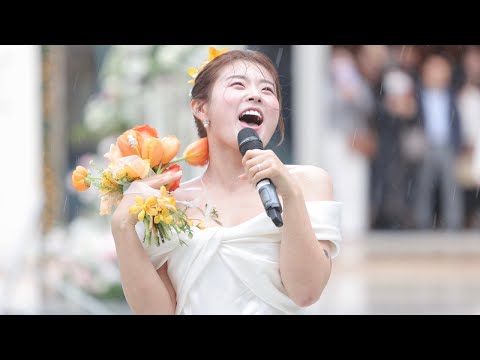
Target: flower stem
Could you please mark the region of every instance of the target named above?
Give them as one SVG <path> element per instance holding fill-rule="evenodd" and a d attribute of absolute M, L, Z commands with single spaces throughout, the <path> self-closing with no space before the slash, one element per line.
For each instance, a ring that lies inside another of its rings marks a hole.
<path fill-rule="evenodd" d="M 160 244 L 159 238 L 158 231 L 157 227 L 154 224 L 152 231 L 153 231 L 153 235 L 154 241 L 156 246 L 159 246 Z"/>
<path fill-rule="evenodd" d="M 167 164 L 167 166 L 171 166 L 172 165 L 180 162 L 186 159 L 186 156 L 182 157 L 181 157 L 177 159 L 175 159 L 171 161 Z"/>
<path fill-rule="evenodd" d="M 103 179 L 100 177 L 88 176 L 84 179 L 87 181 L 90 181 L 90 183 L 94 180 L 99 180 Z"/>
<path fill-rule="evenodd" d="M 145 241 L 146 247 L 150 247 L 151 241 L 151 231 L 149 226 L 149 222 L 147 218 L 148 217 L 145 217 L 143 223 L 144 223 L 145 237 Z"/>
<path fill-rule="evenodd" d="M 186 156 L 175 159 L 166 164 L 163 165 L 158 168 L 156 173 L 159 174 L 160 174 L 167 168 L 172 165 L 180 162 L 186 159 Z"/>

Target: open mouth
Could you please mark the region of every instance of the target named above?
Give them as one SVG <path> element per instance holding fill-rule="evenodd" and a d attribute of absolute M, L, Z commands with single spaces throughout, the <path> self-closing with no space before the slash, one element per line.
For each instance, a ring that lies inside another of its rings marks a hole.
<path fill-rule="evenodd" d="M 250 125 L 255 125 L 259 126 L 263 123 L 263 119 L 262 115 L 259 111 L 255 110 L 247 110 L 240 115 L 239 120 Z"/>

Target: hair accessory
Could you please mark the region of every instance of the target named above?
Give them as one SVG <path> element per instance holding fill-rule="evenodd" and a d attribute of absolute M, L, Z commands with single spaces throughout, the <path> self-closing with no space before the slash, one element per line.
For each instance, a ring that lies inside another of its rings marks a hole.
<path fill-rule="evenodd" d="M 209 55 L 207 60 L 203 62 L 201 66 L 199 68 L 195 68 L 191 67 L 188 69 L 188 73 L 191 78 L 192 76 L 192 79 L 188 81 L 188 83 L 195 84 L 195 80 L 200 71 L 211 61 L 217 57 L 227 52 L 228 50 L 227 48 L 223 48 L 218 50 L 213 47 L 209 47 Z"/>

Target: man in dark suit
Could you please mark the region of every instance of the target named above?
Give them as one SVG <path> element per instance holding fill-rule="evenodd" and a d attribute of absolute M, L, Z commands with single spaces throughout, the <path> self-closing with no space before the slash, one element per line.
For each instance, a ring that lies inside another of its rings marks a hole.
<path fill-rule="evenodd" d="M 438 219 L 433 213 L 435 205 L 435 194 L 438 187 L 440 193 L 440 209 L 445 227 L 449 229 L 458 229 L 462 227 L 463 221 L 463 195 L 455 176 L 455 161 L 461 146 L 460 123 L 455 101 L 455 96 L 452 86 L 452 66 L 448 58 L 441 54 L 432 54 L 427 57 L 422 65 L 418 93 L 420 117 L 424 131 L 426 143 L 426 148 L 423 160 L 419 168 L 417 196 L 415 210 L 416 221 L 419 228 L 430 228 L 435 227 Z"/>

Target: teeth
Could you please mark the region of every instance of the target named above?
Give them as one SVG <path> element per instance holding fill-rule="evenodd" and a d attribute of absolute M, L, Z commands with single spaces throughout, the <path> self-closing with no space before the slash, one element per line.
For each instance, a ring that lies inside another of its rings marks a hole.
<path fill-rule="evenodd" d="M 242 117 L 246 115 L 252 115 L 256 116 L 260 119 L 262 119 L 262 117 L 260 113 L 258 111 L 254 110 L 248 110 L 243 113 L 242 113 L 240 117 Z"/>

